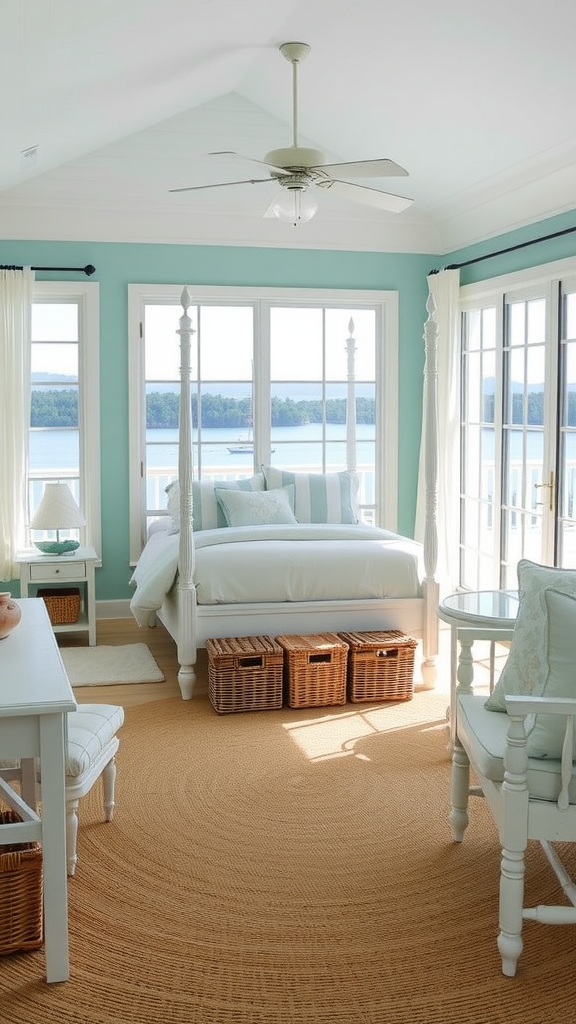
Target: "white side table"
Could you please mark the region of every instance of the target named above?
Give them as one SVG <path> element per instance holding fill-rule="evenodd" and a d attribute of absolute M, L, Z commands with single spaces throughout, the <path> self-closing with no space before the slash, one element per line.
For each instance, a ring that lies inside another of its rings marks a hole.
<path fill-rule="evenodd" d="M 36 596 L 37 586 L 44 585 L 68 586 L 78 583 L 83 584 L 84 596 L 78 621 L 74 623 L 53 625 L 54 632 L 88 632 L 88 644 L 93 647 L 96 643 L 95 584 L 95 567 L 99 560 L 94 547 L 79 547 L 76 551 L 65 555 L 45 555 L 37 551 L 20 552 L 16 560 L 20 567 L 20 586 L 22 598 L 27 598 L 31 589 L 30 596 Z"/>
<path fill-rule="evenodd" d="M 457 679 L 457 662 L 458 630 L 464 627 L 473 627 L 479 630 L 496 630 L 501 631 L 498 635 L 499 640 L 511 638 L 519 608 L 519 596 L 517 590 L 487 590 L 472 592 L 460 592 L 447 596 L 440 604 L 438 611 L 439 618 L 451 626 L 450 703 L 450 718 L 452 735 L 455 728 L 455 710 Z M 495 646 L 496 640 L 488 635 L 486 639 L 490 640 L 490 692 L 494 682 Z"/>

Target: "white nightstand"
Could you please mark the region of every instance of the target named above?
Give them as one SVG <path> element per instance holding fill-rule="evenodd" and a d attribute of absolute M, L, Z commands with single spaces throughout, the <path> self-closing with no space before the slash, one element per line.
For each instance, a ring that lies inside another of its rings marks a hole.
<path fill-rule="evenodd" d="M 99 559 L 93 547 L 80 547 L 71 554 L 58 556 L 46 555 L 32 551 L 20 553 L 16 560 L 20 567 L 20 585 L 22 598 L 35 597 L 38 587 L 44 585 L 69 587 L 76 584 L 84 584 L 79 588 L 82 596 L 80 615 L 77 622 L 68 624 L 53 624 L 54 633 L 67 632 L 88 632 L 88 644 L 93 647 L 96 643 L 95 586 L 95 566 Z"/>

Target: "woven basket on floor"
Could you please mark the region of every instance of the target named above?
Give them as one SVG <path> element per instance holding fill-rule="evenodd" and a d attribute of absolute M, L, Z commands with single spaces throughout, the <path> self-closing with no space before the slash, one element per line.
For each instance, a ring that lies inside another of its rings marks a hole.
<path fill-rule="evenodd" d="M 0 955 L 41 948 L 43 942 L 43 884 L 41 843 L 29 842 L 0 846 Z M 22 820 L 14 811 L 0 811 L 0 825 L 17 822 Z"/>
<path fill-rule="evenodd" d="M 353 702 L 410 700 L 413 696 L 413 680 L 415 653 L 417 641 L 411 637 L 397 630 L 384 631 L 344 632 L 338 635 L 349 645 L 347 680 L 347 691 L 348 699 Z"/>
<path fill-rule="evenodd" d="M 281 708 L 283 699 L 283 650 L 270 636 L 251 636 L 235 638 L 207 639 L 209 698 L 215 710 L 220 714 Z"/>
<path fill-rule="evenodd" d="M 39 589 L 37 593 L 45 602 L 50 620 L 53 625 L 59 625 L 76 623 L 79 617 L 81 598 L 79 588 L 65 588 L 55 589 Z"/>
<path fill-rule="evenodd" d="M 284 672 L 288 703 L 291 708 L 342 705 L 346 703 L 346 671 L 348 647 L 335 632 L 309 635 L 283 635 L 275 637 L 285 652 L 285 663 Z"/>

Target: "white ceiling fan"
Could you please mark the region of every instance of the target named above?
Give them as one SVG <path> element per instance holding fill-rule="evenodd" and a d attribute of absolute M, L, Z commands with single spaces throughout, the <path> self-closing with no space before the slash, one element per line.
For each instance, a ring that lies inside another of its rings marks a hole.
<path fill-rule="evenodd" d="M 407 176 L 407 171 L 389 159 L 378 159 L 328 164 L 324 163 L 324 154 L 319 150 L 298 146 L 298 64 L 309 54 L 310 46 L 301 42 L 286 42 L 278 48 L 293 69 L 293 141 L 290 147 L 270 151 L 262 160 L 252 159 L 230 151 L 225 151 L 209 154 L 213 156 L 241 159 L 267 169 L 267 178 L 253 178 L 170 189 L 174 193 L 244 184 L 274 183 L 281 186 L 281 191 L 273 200 L 263 216 L 275 216 L 294 225 L 311 220 L 318 208 L 315 194 L 320 190 L 330 190 L 339 197 L 385 211 L 399 213 L 412 205 L 412 199 L 332 176 L 343 175 L 348 178 Z"/>

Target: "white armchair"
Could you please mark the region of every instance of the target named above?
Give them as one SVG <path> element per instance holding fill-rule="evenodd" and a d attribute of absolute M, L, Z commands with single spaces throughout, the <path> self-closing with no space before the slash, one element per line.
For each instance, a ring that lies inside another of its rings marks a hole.
<path fill-rule="evenodd" d="M 547 588 L 540 596 L 546 616 L 546 676 L 538 695 L 505 695 L 507 714 L 487 709 L 485 698 L 466 691 L 456 694 L 453 730 L 452 787 L 450 821 L 454 840 L 462 842 L 468 821 L 469 794 L 485 797 L 498 828 L 502 849 L 500 882 L 498 947 L 504 975 L 514 976 L 523 945 L 523 920 L 530 919 L 546 924 L 576 924 L 576 888 L 553 846 L 555 842 L 576 842 L 575 720 L 576 716 L 576 598 Z M 559 881 L 559 904 L 524 907 L 525 852 L 529 841 L 539 841 Z M 478 784 L 470 788 L 470 767 Z"/>

